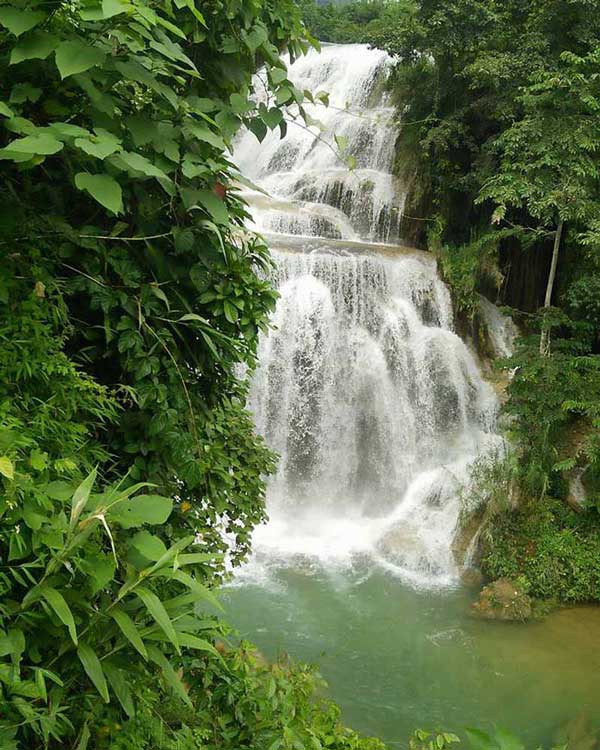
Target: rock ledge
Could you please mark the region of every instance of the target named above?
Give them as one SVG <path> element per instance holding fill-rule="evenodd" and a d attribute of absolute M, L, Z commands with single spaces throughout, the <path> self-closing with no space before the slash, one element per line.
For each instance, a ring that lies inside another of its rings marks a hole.
<path fill-rule="evenodd" d="M 526 594 L 511 580 L 503 578 L 490 583 L 481 590 L 479 600 L 472 605 L 473 612 L 485 619 L 507 621 L 518 621 L 522 622 L 528 620 L 532 614 L 532 605 L 530 597 Z"/>

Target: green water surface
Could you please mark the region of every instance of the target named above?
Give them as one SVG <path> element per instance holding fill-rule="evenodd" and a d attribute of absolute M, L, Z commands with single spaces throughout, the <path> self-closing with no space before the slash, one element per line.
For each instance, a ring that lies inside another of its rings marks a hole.
<path fill-rule="evenodd" d="M 322 570 L 281 568 L 266 585 L 244 584 L 228 589 L 223 599 L 230 619 L 244 637 L 256 643 L 270 659 L 285 651 L 294 659 L 318 664 L 329 685 L 329 695 L 342 706 L 344 722 L 361 732 L 381 737 L 392 747 L 404 746 L 414 727 L 439 728 L 459 732 L 467 726 L 490 727 L 495 723 L 515 731 L 531 749 L 542 743 L 549 748 L 559 727 L 584 711 L 593 726 L 600 727 L 600 608 L 580 607 L 556 610 L 542 621 L 525 624 L 481 622 L 468 613 L 476 593 L 464 588 L 439 591 L 416 591 L 380 569 L 335 575 Z"/>

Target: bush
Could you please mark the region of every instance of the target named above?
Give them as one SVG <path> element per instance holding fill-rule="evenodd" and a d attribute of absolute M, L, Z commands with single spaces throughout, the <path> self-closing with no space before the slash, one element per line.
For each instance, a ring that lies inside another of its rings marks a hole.
<path fill-rule="evenodd" d="M 600 518 L 595 510 L 577 513 L 563 502 L 553 499 L 546 499 L 542 501 L 531 502 L 516 511 L 504 511 L 496 515 L 490 522 L 482 538 L 482 568 L 486 576 L 492 579 L 505 577 L 515 580 L 520 578 L 528 583 L 528 591 L 532 596 L 544 599 L 556 599 L 563 602 L 579 602 L 600 601 Z"/>

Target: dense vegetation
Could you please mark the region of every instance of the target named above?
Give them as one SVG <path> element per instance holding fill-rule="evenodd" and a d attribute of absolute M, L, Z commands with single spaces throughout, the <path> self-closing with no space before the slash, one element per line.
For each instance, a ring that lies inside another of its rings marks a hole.
<path fill-rule="evenodd" d="M 316 698 L 317 676 L 302 666 L 262 663 L 246 644 L 230 648 L 214 591 L 225 570 L 225 552 L 233 565 L 246 556 L 253 526 L 264 518 L 264 482 L 275 458 L 253 431 L 238 368 L 254 365 L 258 331 L 264 328 L 276 297 L 263 272 L 271 263 L 264 242 L 244 231 L 245 207 L 236 190 L 240 177 L 227 156 L 234 135 L 243 122 L 261 139 L 270 128 L 285 132 L 287 119 L 302 116 L 303 93 L 290 84 L 280 52 L 301 55 L 309 46 L 296 9 L 291 0 L 184 0 L 15 2 L 0 6 L 0 257 L 0 749 L 117 747 L 123 750 L 215 748 L 377 748 L 339 725 L 337 709 Z M 252 75 L 263 64 L 262 98 L 254 97 Z"/>
<path fill-rule="evenodd" d="M 514 357 L 501 365 L 516 372 L 508 388 L 507 412 L 514 445 L 519 453 L 515 479 L 527 498 L 567 497 L 570 477 L 582 473 L 588 497 L 589 522 L 600 531 L 600 519 L 593 507 L 599 502 L 600 450 L 600 167 L 600 16 L 597 3 L 584 0 L 535 0 L 531 3 L 470 0 L 402 0 L 398 2 L 356 4 L 353 10 L 326 6 L 304 10 L 308 24 L 318 36 L 325 19 L 344 16 L 349 30 L 356 15 L 370 10 L 369 22 L 356 29 L 356 38 L 385 49 L 397 60 L 390 86 L 400 117 L 397 171 L 413 185 L 408 213 L 422 220 L 405 223 L 405 233 L 437 250 L 442 272 L 453 289 L 458 314 L 468 323 L 476 317 L 479 292 L 510 308 L 524 331 Z M 587 588 L 590 598 L 600 598 L 600 589 Z M 600 546 L 595 546 L 595 563 L 600 559 Z"/>
<path fill-rule="evenodd" d="M 387 23 L 394 23 L 397 15 L 396 10 L 393 5 L 386 0 L 359 0 L 347 3 L 329 3 L 317 4 L 316 0 L 298 0 L 304 21 L 313 36 L 323 42 L 340 43 L 365 43 L 371 41 L 377 33 L 382 33 Z"/>
<path fill-rule="evenodd" d="M 531 596 L 547 600 L 555 599 L 567 602 L 584 602 L 597 599 L 600 586 L 600 555 L 598 537 L 598 524 L 593 514 L 575 513 L 563 502 L 547 498 L 541 501 L 536 501 L 533 508 L 524 506 L 511 513 L 503 513 L 497 517 L 486 542 L 482 567 L 491 578 L 508 578 L 521 582 Z"/>

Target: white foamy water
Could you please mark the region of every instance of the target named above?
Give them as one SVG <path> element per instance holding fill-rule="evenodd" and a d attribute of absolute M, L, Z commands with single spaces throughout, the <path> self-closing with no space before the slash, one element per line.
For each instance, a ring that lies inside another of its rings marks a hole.
<path fill-rule="evenodd" d="M 503 313 L 497 306 L 481 295 L 479 296 L 479 308 L 485 322 L 493 349 L 496 357 L 510 357 L 514 352 L 514 348 L 515 340 L 518 335 L 518 328 L 510 316 Z"/>
<path fill-rule="evenodd" d="M 368 49 L 363 45 L 325 45 L 320 54 L 313 51 L 290 66 L 289 77 L 302 90 L 308 90 L 315 94 L 323 90 L 330 94 L 330 106 L 304 104 L 307 114 L 323 125 L 306 128 L 290 121 L 286 137 L 281 140 L 279 130 L 271 132 L 260 145 L 252 133 L 247 132 L 238 144 L 235 159 L 242 172 L 278 200 L 265 203 L 259 195 L 248 194 L 255 229 L 267 232 L 346 239 L 392 240 L 398 236 L 399 220 L 405 196 L 391 174 L 396 135 L 392 124 L 394 109 L 387 104 L 384 87 L 389 70 L 389 59 L 386 53 Z M 337 151 L 334 135 L 347 140 L 347 153 L 356 159 L 356 169 L 350 171 Z"/>
<path fill-rule="evenodd" d="M 483 380 L 471 352 L 454 332 L 450 293 L 439 278 L 433 258 L 424 252 L 376 247 L 368 241 L 389 241 L 397 234 L 403 194 L 390 175 L 395 141 L 382 91 L 389 63 L 385 54 L 360 45 L 330 46 L 291 65 L 290 77 L 304 89 L 330 91 L 332 104 L 348 111 L 330 110 L 327 124 L 347 136 L 350 152 L 355 153 L 360 167 L 354 175 L 338 163 L 331 151 L 307 132 L 291 128 L 284 141 L 273 135 L 259 145 L 250 133 L 239 142 L 235 158 L 243 171 L 272 196 L 252 195 L 255 226 L 269 232 L 277 268 L 273 279 L 281 294 L 273 319 L 273 330 L 260 339 L 258 368 L 252 382 L 250 403 L 258 430 L 280 457 L 278 473 L 270 480 L 267 501 L 270 522 L 254 531 L 254 556 L 237 577 L 266 580 L 270 567 L 283 564 L 324 565 L 336 570 L 365 559 L 383 566 L 415 585 L 448 585 L 460 575 L 451 550 L 461 517 L 460 492 L 468 482 L 469 466 L 481 453 L 492 455 L 502 444 L 495 432 L 497 401 L 492 388 Z M 358 188 L 356 181 L 369 176 L 369 189 Z M 282 235 L 301 235 L 293 241 Z"/>

